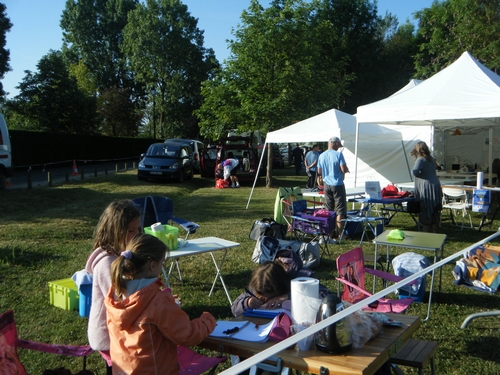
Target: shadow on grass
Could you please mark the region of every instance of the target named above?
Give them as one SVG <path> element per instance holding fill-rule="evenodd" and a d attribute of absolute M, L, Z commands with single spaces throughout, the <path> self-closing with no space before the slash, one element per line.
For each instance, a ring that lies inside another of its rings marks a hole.
<path fill-rule="evenodd" d="M 5 264 L 11 266 L 17 266 L 30 267 L 34 265 L 39 265 L 43 263 L 48 263 L 61 259 L 61 256 L 55 255 L 51 255 L 44 253 L 23 250 L 16 248 L 0 247 L 0 265 Z"/>
<path fill-rule="evenodd" d="M 500 363 L 500 358 L 498 355 L 498 349 L 500 345 L 500 338 L 491 336 L 482 336 L 467 341 L 466 344 L 467 350 L 469 355 L 479 358 L 483 360 Z M 491 328 L 485 328 L 489 330 Z M 475 328 L 478 329 L 477 325 Z"/>

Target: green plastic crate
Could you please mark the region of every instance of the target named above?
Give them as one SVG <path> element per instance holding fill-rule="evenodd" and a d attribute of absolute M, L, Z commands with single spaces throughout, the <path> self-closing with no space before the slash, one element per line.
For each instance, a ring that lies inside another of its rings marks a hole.
<path fill-rule="evenodd" d="M 78 289 L 72 279 L 68 278 L 69 279 L 65 279 L 48 282 L 49 289 L 50 293 L 50 304 L 57 307 L 61 308 L 65 310 L 79 310 L 79 294 Z"/>

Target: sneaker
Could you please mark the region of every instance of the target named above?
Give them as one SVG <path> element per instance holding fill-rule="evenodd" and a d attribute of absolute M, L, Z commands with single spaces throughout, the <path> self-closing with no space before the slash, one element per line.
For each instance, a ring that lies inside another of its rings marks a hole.
<path fill-rule="evenodd" d="M 232 183 L 231 188 L 235 188 L 235 185 L 233 184 Z"/>
<path fill-rule="evenodd" d="M 240 184 L 238 184 L 237 183 L 236 188 L 240 188 Z"/>
<path fill-rule="evenodd" d="M 329 238 L 328 239 L 328 244 L 337 244 L 338 242 L 338 240 L 337 239 Z"/>

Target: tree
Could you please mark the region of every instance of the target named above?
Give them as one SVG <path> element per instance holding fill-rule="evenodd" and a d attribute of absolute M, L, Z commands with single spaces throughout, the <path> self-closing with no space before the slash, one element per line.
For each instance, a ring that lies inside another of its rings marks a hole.
<path fill-rule="evenodd" d="M 500 71 L 500 2 L 496 0 L 446 0 L 441 2 L 435 1 L 430 7 L 416 13 L 419 20 L 419 28 L 417 32 L 417 42 L 419 46 L 419 51 L 414 58 L 417 78 L 428 78 L 452 63 L 461 56 L 463 52 L 468 51 L 485 65 L 496 72 Z"/>
<path fill-rule="evenodd" d="M 78 88 L 76 80 L 70 76 L 60 51 L 51 51 L 37 63 L 38 72 L 25 71 L 26 75 L 17 88 L 20 92 L 10 104 L 12 110 L 25 116 L 28 123 L 33 124 L 38 131 L 71 133 L 78 134 L 95 134 L 95 98 L 84 95 Z"/>
<path fill-rule="evenodd" d="M 312 16 L 316 10 L 313 5 L 301 0 L 274 0 L 266 10 L 256 0 L 252 0 L 248 9 L 242 13 L 240 28 L 233 32 L 235 39 L 228 42 L 232 53 L 224 68 L 214 80 L 205 83 L 202 91 L 205 100 L 201 108 L 196 113 L 200 118 L 200 125 L 203 135 L 218 136 L 229 129 L 236 128 L 242 131 L 251 130 L 259 130 L 264 133 L 283 127 L 328 109 L 339 106 L 346 92 L 346 88 L 352 76 L 345 73 L 346 63 L 343 59 L 325 61 L 318 44 L 320 35 L 311 20 Z"/>
<path fill-rule="evenodd" d="M 11 29 L 12 25 L 9 19 L 6 15 L 6 6 L 2 3 L 0 3 L 0 79 L 4 78 L 5 73 L 11 70 L 9 63 L 10 58 L 10 54 L 9 50 L 5 49 L 6 43 L 6 33 Z M 0 96 L 6 95 L 3 89 L 3 85 L 0 81 Z"/>
<path fill-rule="evenodd" d="M 155 97 L 156 111 L 159 115 L 158 127 L 162 137 L 177 136 L 197 136 L 198 130 L 196 119 L 192 115 L 193 110 L 199 107 L 201 103 L 201 83 L 212 76 L 212 72 L 218 65 L 212 50 L 203 48 L 203 32 L 198 29 L 196 19 L 191 16 L 186 7 L 178 0 L 146 0 L 144 4 L 138 4 L 137 8 L 129 13 L 129 21 L 123 32 L 123 42 L 122 49 L 127 57 L 130 69 L 135 72 L 135 79 L 150 89 L 155 88 L 157 93 Z"/>
<path fill-rule="evenodd" d="M 112 88 L 112 89 L 104 89 L 98 99 L 98 111 L 103 120 L 101 123 L 100 133 L 109 136 L 137 136 L 138 132 L 138 126 L 142 117 L 134 104 L 130 100 L 130 91 L 126 89 L 120 89 Z"/>
<path fill-rule="evenodd" d="M 126 67 L 126 60 L 120 47 L 123 38 L 122 31 L 127 23 L 127 17 L 129 12 L 137 7 L 139 0 L 67 0 L 60 24 L 63 31 L 64 53 L 71 63 L 76 64 L 81 60 L 93 75 L 92 79 L 99 90 L 109 88 L 125 88 L 134 86 L 133 74 Z"/>

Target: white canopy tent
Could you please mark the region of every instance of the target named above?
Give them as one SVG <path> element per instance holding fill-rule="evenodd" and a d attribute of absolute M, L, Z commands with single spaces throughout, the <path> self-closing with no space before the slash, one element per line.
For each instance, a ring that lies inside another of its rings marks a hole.
<path fill-rule="evenodd" d="M 412 88 L 379 101 L 363 106 L 358 107 L 357 117 L 359 131 L 362 132 L 365 124 L 370 123 L 401 125 L 432 125 L 432 134 L 437 127 L 445 133 L 460 127 L 465 134 L 475 128 L 484 127 L 489 128 L 489 141 L 484 143 L 488 150 L 489 166 L 491 166 L 494 140 L 493 135 L 493 127 L 500 127 L 500 76 L 491 71 L 472 57 L 469 52 L 464 52 L 459 59 L 435 75 Z M 434 134 L 429 138 L 434 141 Z M 491 167 L 489 180 L 491 181 Z"/>
<path fill-rule="evenodd" d="M 346 186 L 354 186 L 355 180 L 379 180 L 382 184 L 390 182 L 399 182 L 408 181 L 410 173 L 405 150 L 405 146 L 400 132 L 375 124 L 365 125 L 359 137 L 359 167 L 355 169 L 356 161 L 355 153 L 356 143 L 356 117 L 335 109 L 332 109 L 284 128 L 267 134 L 264 147 L 269 143 L 293 143 L 326 142 L 333 136 L 338 136 L 342 141 L 344 147 L 342 151 L 347 164 L 351 169 L 352 173 L 346 175 Z M 256 178 L 247 204 L 248 208 L 256 182 Z M 259 164 L 259 171 L 262 163 L 262 157 Z"/>

